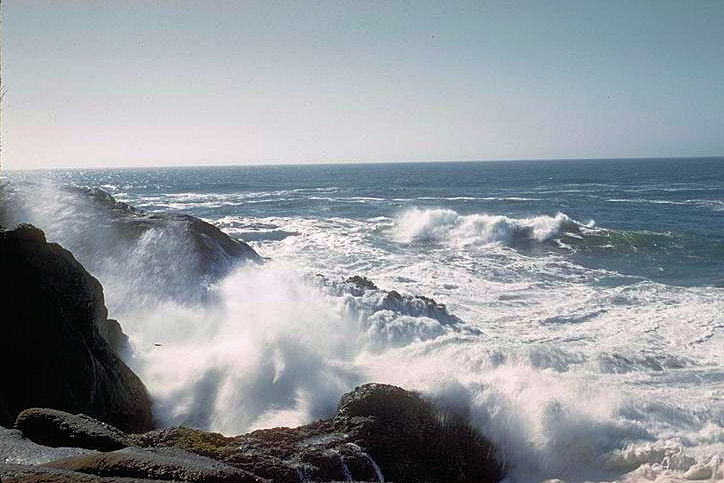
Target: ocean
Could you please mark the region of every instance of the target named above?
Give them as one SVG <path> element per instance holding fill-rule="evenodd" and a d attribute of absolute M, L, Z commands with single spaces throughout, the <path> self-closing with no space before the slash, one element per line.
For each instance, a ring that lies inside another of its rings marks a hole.
<path fill-rule="evenodd" d="M 6 183 L 40 178 L 53 184 L 98 187 L 130 205 L 148 211 L 176 211 L 192 214 L 249 243 L 267 262 L 261 267 L 242 267 L 208 288 L 219 296 L 213 304 L 171 299 L 142 298 L 128 291 L 146 265 L 128 260 L 112 269 L 94 260 L 79 258 L 104 285 L 111 318 L 119 318 L 135 349 L 128 362 L 140 374 L 157 402 L 157 414 L 168 424 L 186 424 L 230 434 L 271 426 L 302 424 L 332 413 L 340 394 L 365 381 L 397 384 L 468 412 L 471 423 L 498 446 L 509 468 L 509 481 L 681 480 L 713 477 L 724 458 L 724 158 L 674 159 L 354 164 L 79 170 L 9 173 Z M 338 291 L 335 284 L 354 275 L 365 276 L 382 289 L 432 297 L 465 322 L 462 330 L 426 316 L 416 317 L 379 309 L 372 298 Z M 80 235 L 59 220 L 83 218 L 66 207 L 40 203 L 30 220 L 72 251 Z M 145 252 L 169 241 L 162 238 L 136 250 Z M 164 287 L 142 287 L 151 295 Z"/>

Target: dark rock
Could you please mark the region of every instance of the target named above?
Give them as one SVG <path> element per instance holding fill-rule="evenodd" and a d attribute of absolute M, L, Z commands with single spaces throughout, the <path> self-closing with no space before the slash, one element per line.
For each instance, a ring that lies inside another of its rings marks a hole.
<path fill-rule="evenodd" d="M 20 225 L 14 230 L 0 230 L 0 275 L 2 318 L 0 325 L 0 382 L 0 424 L 11 425 L 20 411 L 32 407 L 48 407 L 76 413 L 85 413 L 128 431 L 140 432 L 152 429 L 151 402 L 143 383 L 113 352 L 99 331 L 99 326 L 108 322 L 102 287 L 67 250 L 56 244 L 46 242 L 43 232 L 30 225 Z"/>
<path fill-rule="evenodd" d="M 502 467 L 495 457 L 495 448 L 472 428 L 465 419 L 449 415 L 442 419 L 432 405 L 417 394 L 394 386 L 378 384 L 366 384 L 341 397 L 338 413 L 335 419 L 337 428 L 349 434 L 352 441 L 363 448 L 378 464 L 386 479 L 394 481 L 450 481 L 493 482 L 500 481 L 504 476 Z"/>
<path fill-rule="evenodd" d="M 275 428 L 255 431 L 241 436 L 229 437 L 182 427 L 147 433 L 139 436 L 139 444 L 160 447 L 175 447 L 213 458 L 277 482 L 318 481 L 343 481 L 347 479 L 344 464 L 355 450 L 344 451 L 344 458 L 340 453 L 348 438 L 345 434 L 336 433 L 331 419 L 295 428 Z M 360 455 L 360 468 L 354 476 L 374 474 L 371 464 L 365 457 Z M 357 453 L 361 453 L 361 449 L 357 447 Z"/>
<path fill-rule="evenodd" d="M 112 426 L 82 414 L 75 415 L 58 410 L 43 408 L 31 408 L 21 412 L 16 419 L 15 428 L 23 432 L 26 437 L 39 444 L 54 447 L 71 447 L 91 449 L 102 451 L 111 451 L 133 445 L 134 441 L 131 437 L 122 431 Z"/>
<path fill-rule="evenodd" d="M 47 463 L 46 467 L 102 476 L 145 478 L 198 482 L 223 483 L 262 482 L 264 480 L 250 473 L 215 460 L 175 448 L 144 448 L 131 447 L 111 452 L 76 456 Z"/>
<path fill-rule="evenodd" d="M 161 447 L 175 447 L 216 459 L 223 459 L 225 455 L 225 449 L 230 446 L 234 446 L 236 438 L 224 436 L 218 433 L 208 432 L 182 426 L 166 429 L 153 431 L 137 435 L 138 446 Z"/>
<path fill-rule="evenodd" d="M 378 288 L 371 280 L 365 277 L 357 275 L 355 275 L 345 280 L 345 282 L 352 284 L 361 289 L 370 289 L 377 290 Z"/>

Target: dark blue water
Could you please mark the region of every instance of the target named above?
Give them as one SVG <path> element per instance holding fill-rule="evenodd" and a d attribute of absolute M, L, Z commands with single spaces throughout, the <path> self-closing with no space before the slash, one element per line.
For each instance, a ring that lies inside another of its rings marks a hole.
<path fill-rule="evenodd" d="M 625 274 L 677 285 L 724 285 L 724 158 L 694 159 L 588 160 L 499 162 L 424 163 L 287 166 L 248 166 L 65 171 L 54 174 L 69 183 L 105 187 L 108 191 L 146 209 L 180 209 L 211 220 L 239 214 L 249 217 L 338 217 L 363 220 L 382 216 L 391 217 L 408 207 L 452 209 L 462 216 L 475 213 L 523 218 L 562 213 L 583 224 L 594 220 L 599 230 L 589 231 L 581 238 L 559 234 L 557 243 L 516 247 L 529 254 L 560 252 L 587 267 L 608 269 Z"/>

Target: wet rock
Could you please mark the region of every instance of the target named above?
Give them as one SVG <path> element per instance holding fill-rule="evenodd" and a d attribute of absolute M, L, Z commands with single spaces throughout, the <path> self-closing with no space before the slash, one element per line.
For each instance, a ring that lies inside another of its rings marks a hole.
<path fill-rule="evenodd" d="M 386 479 L 394 481 L 452 481 L 491 482 L 500 481 L 504 475 L 503 468 L 495 457 L 495 448 L 471 427 L 465 417 L 437 414 L 433 405 L 415 393 L 393 386 L 378 384 L 366 384 L 343 396 L 340 401 L 335 423 L 337 428 L 349 434 L 350 440 L 364 449 L 379 466 Z"/>
<path fill-rule="evenodd" d="M 349 294 L 359 298 L 357 310 L 367 312 L 371 314 L 384 311 L 391 311 L 397 316 L 424 317 L 432 319 L 438 322 L 443 326 L 454 328 L 463 325 L 463 320 L 449 312 L 445 304 L 440 303 L 429 297 L 410 294 L 402 294 L 394 289 L 389 291 L 381 289 L 372 281 L 364 276 L 356 275 L 348 278 L 342 282 L 331 280 L 320 274 L 316 274 L 316 282 L 328 288 L 333 294 L 341 296 Z"/>
<path fill-rule="evenodd" d="M 437 302 L 433 299 L 428 297 L 417 295 L 403 295 L 393 290 L 386 293 L 380 305 L 382 309 L 390 310 L 414 317 L 428 317 L 436 320 L 445 325 L 450 325 L 461 324 L 462 320 L 456 316 L 449 313 L 445 305 Z"/>
<path fill-rule="evenodd" d="M 346 462 L 354 458 L 353 453 L 360 453 L 356 465 L 357 470 L 354 474 L 358 480 L 362 480 L 361 475 L 370 475 L 375 473 L 368 459 L 361 454 L 362 450 L 358 447 L 343 449 L 348 439 L 347 435 L 336 432 L 332 420 L 326 420 L 295 428 L 275 428 L 260 430 L 234 437 L 227 437 L 217 434 L 181 427 L 147 433 L 139 436 L 139 444 L 160 447 L 176 447 L 217 459 L 235 467 L 243 469 L 265 478 L 278 482 L 317 481 L 345 481 L 349 476 L 346 471 L 349 467 Z"/>
<path fill-rule="evenodd" d="M 353 285 L 357 288 L 363 290 L 371 289 L 372 290 L 377 290 L 378 288 L 371 280 L 363 276 L 355 275 L 345 280 L 345 282 Z"/>
<path fill-rule="evenodd" d="M 136 243 L 152 230 L 162 234 L 184 239 L 189 253 L 184 254 L 186 262 L 195 265 L 189 268 L 197 278 L 216 278 L 225 275 L 236 262 L 249 261 L 260 263 L 262 259 L 248 244 L 232 238 L 213 225 L 191 215 L 170 212 L 164 213 L 149 213 L 116 200 L 113 196 L 99 188 L 65 187 L 66 191 L 77 194 L 91 201 L 98 217 L 103 219 L 105 228 L 118 238 L 115 242 L 109 240 L 108 246 L 95 247 L 99 253 L 110 255 L 109 249 L 119 242 Z M 177 272 L 178 267 L 166 266 L 170 274 Z"/>

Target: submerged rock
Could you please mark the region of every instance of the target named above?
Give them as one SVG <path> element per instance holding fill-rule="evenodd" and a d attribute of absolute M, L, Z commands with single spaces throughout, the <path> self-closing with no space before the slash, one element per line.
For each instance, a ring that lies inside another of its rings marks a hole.
<path fill-rule="evenodd" d="M 151 402 L 143 383 L 116 355 L 101 334 L 102 327 L 109 325 L 101 284 L 76 261 L 71 253 L 55 243 L 48 243 L 42 231 L 30 225 L 20 225 L 14 230 L 0 230 L 0 273 L 2 322 L 0 326 L 0 372 L 0 424 L 9 426 L 22 410 L 33 407 L 49 407 L 75 413 L 83 412 L 128 431 L 142 432 L 152 429 Z"/>

